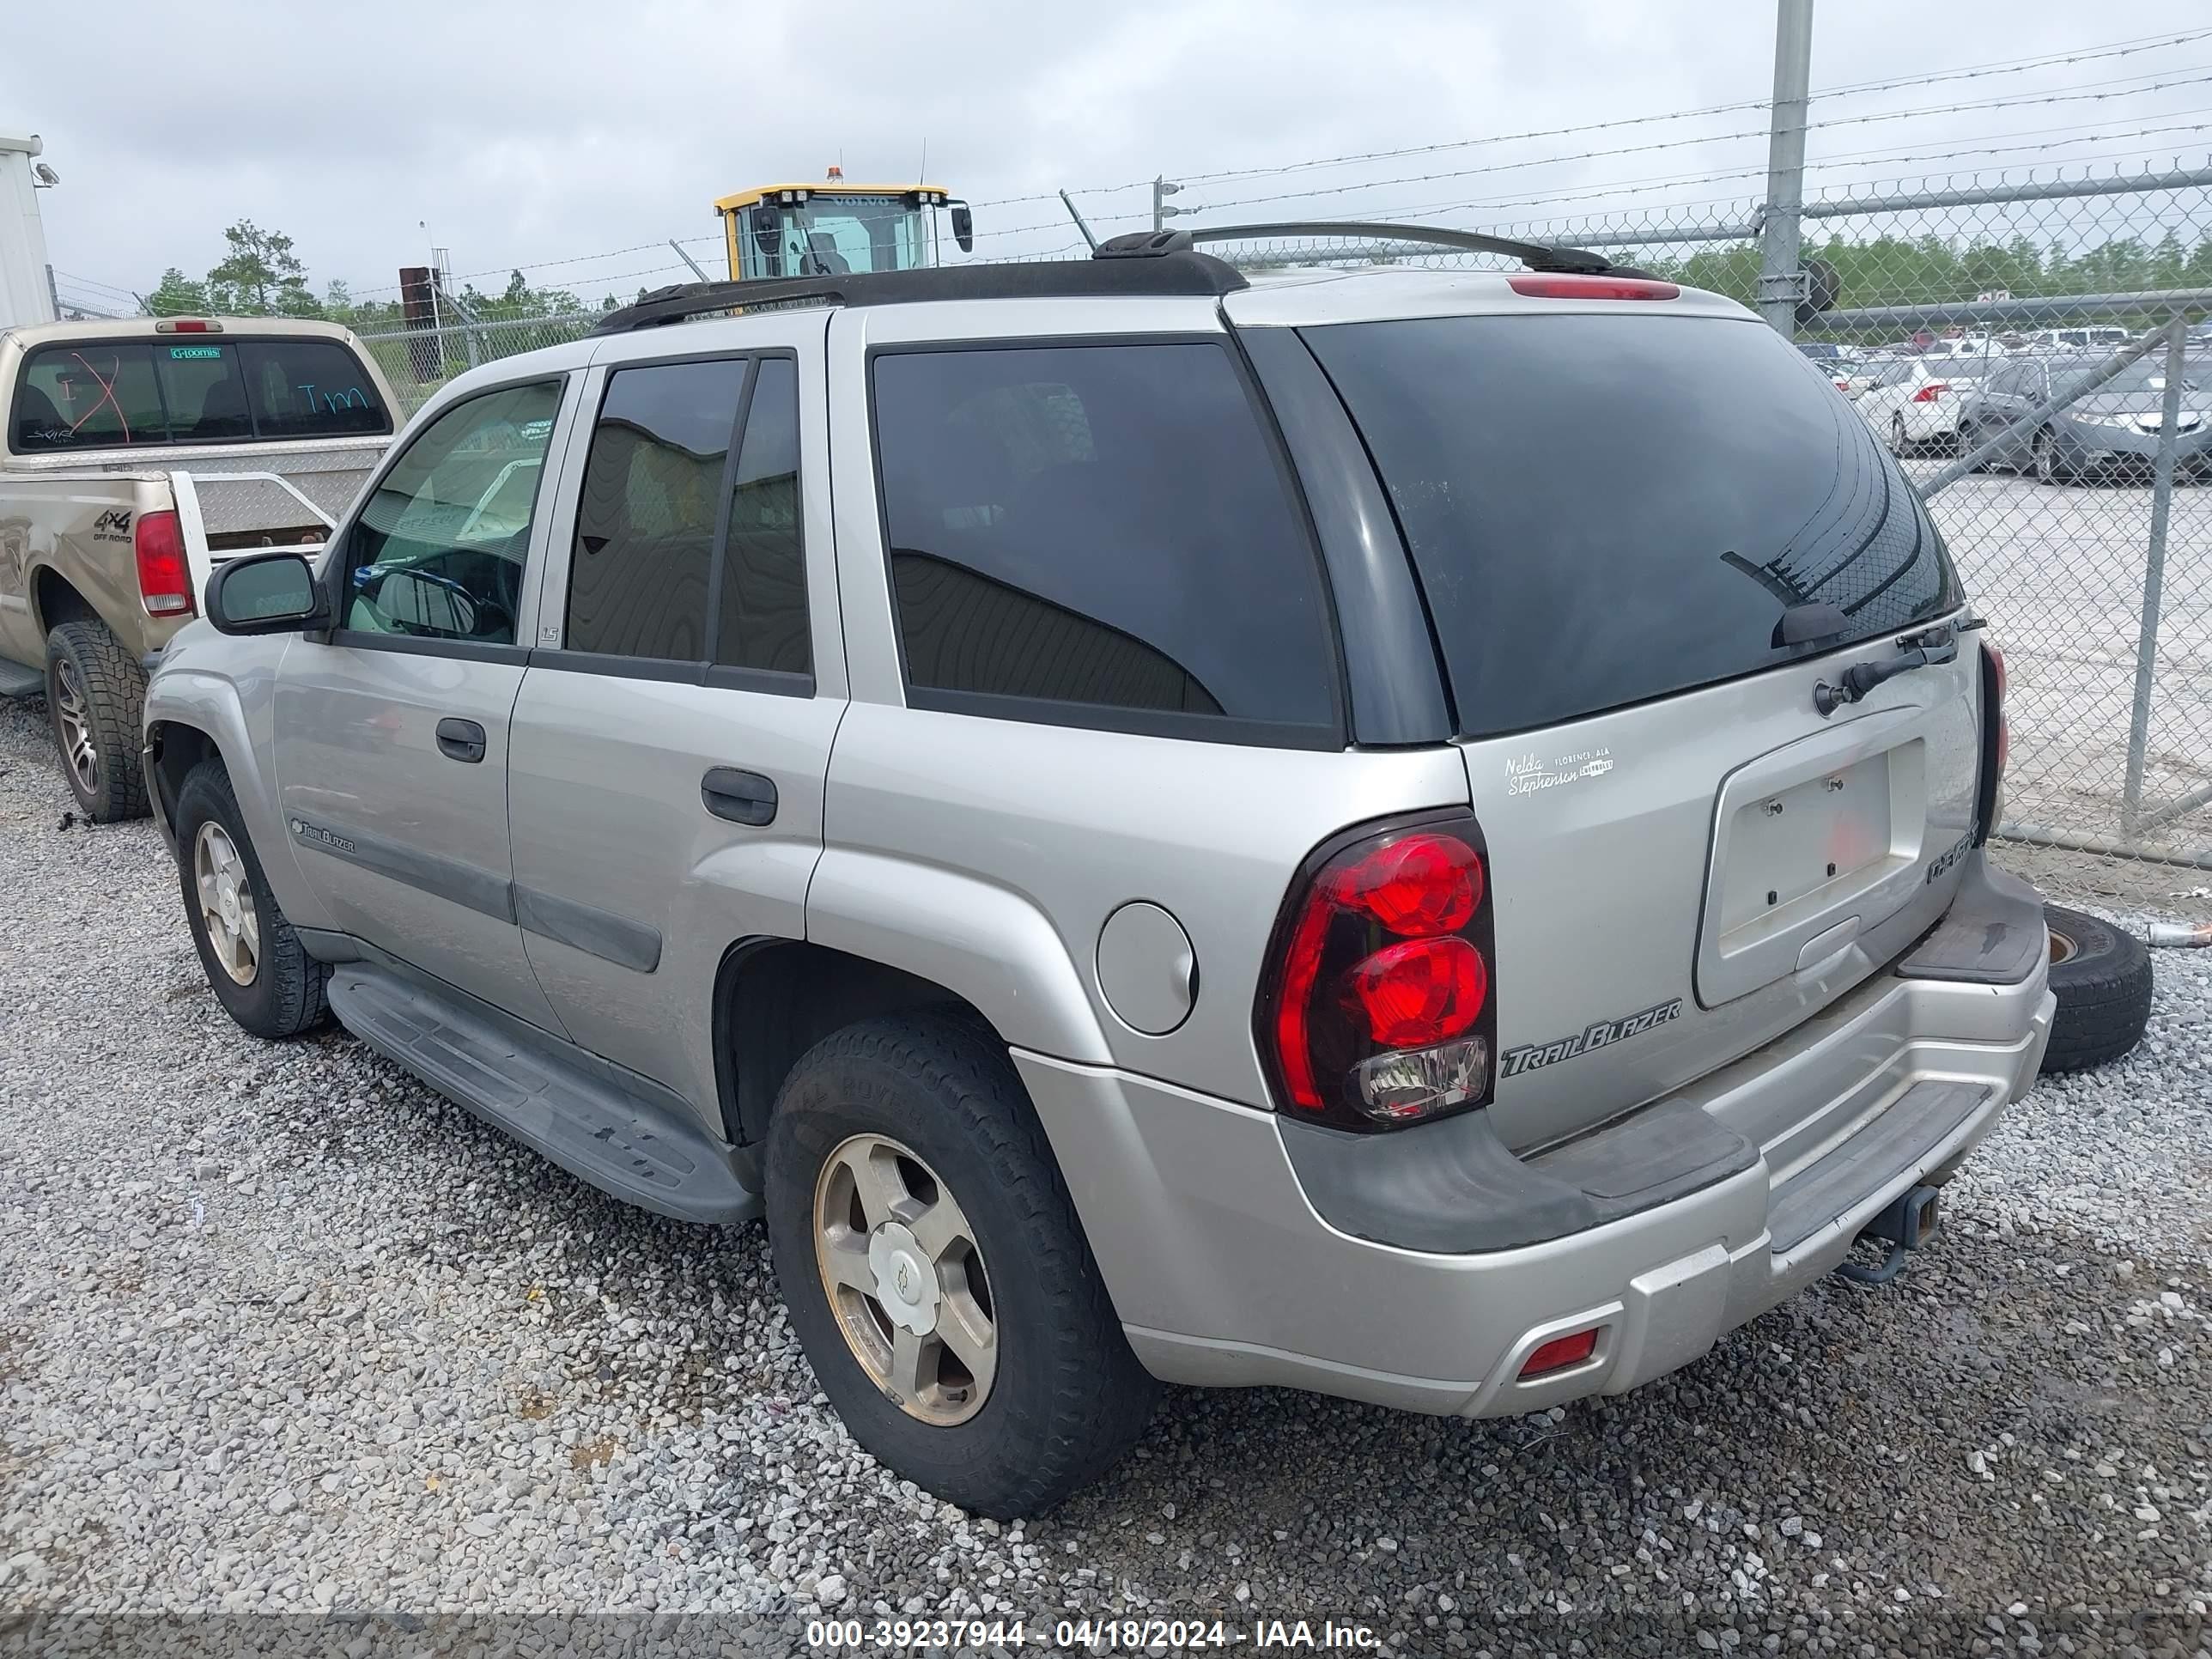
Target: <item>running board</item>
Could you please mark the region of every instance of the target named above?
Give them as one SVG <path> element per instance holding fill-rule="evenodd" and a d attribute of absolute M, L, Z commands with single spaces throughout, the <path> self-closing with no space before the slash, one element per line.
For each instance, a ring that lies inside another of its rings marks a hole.
<path fill-rule="evenodd" d="M 507 1034 L 480 1017 L 374 963 L 353 961 L 333 967 L 326 991 L 331 1006 L 348 1030 L 460 1105 L 611 1196 L 674 1218 L 704 1224 L 734 1224 L 760 1218 L 762 1200 L 737 1177 L 726 1149 L 700 1127 L 562 1058 L 550 1036 L 541 1044 Z"/>
<path fill-rule="evenodd" d="M 0 699 L 21 700 L 45 695 L 46 678 L 43 670 L 6 661 L 0 661 Z"/>

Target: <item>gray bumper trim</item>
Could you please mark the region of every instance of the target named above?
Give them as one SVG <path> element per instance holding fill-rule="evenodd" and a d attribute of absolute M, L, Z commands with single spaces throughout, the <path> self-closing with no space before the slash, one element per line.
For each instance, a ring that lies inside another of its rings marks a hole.
<path fill-rule="evenodd" d="M 1688 1102 L 1665 1101 L 1526 1162 L 1502 1144 L 1481 1111 L 1413 1128 L 1362 1136 L 1282 1119 L 1281 1139 L 1302 1187 L 1317 1214 L 1341 1231 L 1380 1243 L 1434 1253 L 1464 1254 L 1516 1248 L 1568 1236 L 1680 1198 L 1759 1163 L 1759 1147 Z"/>
<path fill-rule="evenodd" d="M 1896 971 L 1903 978 L 2008 985 L 2023 984 L 2049 953 L 2041 895 L 2027 882 L 1989 865 L 1985 852 L 1978 848 L 1967 864 L 1953 903 L 1942 920 L 1899 960 Z"/>

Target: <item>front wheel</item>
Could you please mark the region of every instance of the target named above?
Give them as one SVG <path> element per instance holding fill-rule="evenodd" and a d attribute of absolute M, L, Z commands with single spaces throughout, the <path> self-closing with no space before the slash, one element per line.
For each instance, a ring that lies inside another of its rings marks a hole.
<path fill-rule="evenodd" d="M 962 1507 L 1002 1519 L 1048 1510 L 1104 1473 L 1142 1434 L 1158 1391 L 1125 1340 L 1042 1128 L 1000 1043 L 967 1024 L 930 1017 L 871 1019 L 824 1038 L 800 1060 L 778 1097 L 767 1139 L 765 1208 L 776 1274 L 791 1319 L 824 1393 L 854 1438 L 894 1473 Z"/>
<path fill-rule="evenodd" d="M 51 720 L 66 778 L 81 811 L 92 821 L 105 823 L 145 816 L 149 807 L 137 749 L 146 685 L 143 672 L 109 629 L 94 619 L 62 623 L 48 633 L 46 657 L 46 694 Z"/>
<path fill-rule="evenodd" d="M 230 780 L 221 759 L 211 758 L 193 768 L 179 792 L 175 824 L 182 895 L 190 928 L 210 987 L 236 1024 L 254 1036 L 272 1039 L 297 1036 L 319 1024 L 328 1014 L 325 994 L 327 968 L 308 957 L 271 891 L 246 829 Z"/>

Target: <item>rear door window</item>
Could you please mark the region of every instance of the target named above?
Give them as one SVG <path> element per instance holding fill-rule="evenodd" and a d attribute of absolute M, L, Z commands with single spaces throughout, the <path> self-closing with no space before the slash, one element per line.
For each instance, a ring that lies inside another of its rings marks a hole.
<path fill-rule="evenodd" d="M 570 570 L 565 641 L 569 651 L 692 663 L 706 661 L 708 586 L 725 477 L 747 367 L 744 360 L 729 359 L 650 365 L 617 370 L 608 380 L 582 481 Z"/>
<path fill-rule="evenodd" d="M 1311 541 L 1255 404 L 1224 347 L 1212 341 L 886 351 L 872 365 L 879 472 L 898 626 L 910 696 L 917 705 L 1022 719 L 1299 744 L 1334 742 L 1334 641 Z"/>
<path fill-rule="evenodd" d="M 800 675 L 811 672 L 800 493 L 798 365 L 791 357 L 761 358 L 747 409 L 744 434 L 730 497 L 726 550 L 720 579 L 714 660 L 720 665 Z"/>
<path fill-rule="evenodd" d="M 1853 406 L 1831 395 L 1823 372 L 1753 319 L 1574 314 L 1497 315 L 1334 325 L 1303 331 L 1357 421 L 1400 515 L 1432 615 L 1464 735 L 1491 736 L 1538 727 L 1751 673 L 1941 614 L 1959 601 L 1948 554 L 1920 500 Z M 1788 648 L 1775 644 L 1784 610 L 1815 602 L 1840 607 L 1849 626 L 1844 639 Z"/>

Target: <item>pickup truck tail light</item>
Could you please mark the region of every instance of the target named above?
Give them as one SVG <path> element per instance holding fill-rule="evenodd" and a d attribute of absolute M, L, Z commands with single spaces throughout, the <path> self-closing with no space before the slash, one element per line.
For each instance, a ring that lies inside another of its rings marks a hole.
<path fill-rule="evenodd" d="M 139 589 L 144 611 L 154 618 L 193 615 L 195 605 L 179 516 L 173 509 L 141 514 L 134 531 L 134 548 Z"/>
<path fill-rule="evenodd" d="M 1364 826 L 1323 844 L 1301 866 L 1274 929 L 1255 1009 L 1255 1035 L 1279 1106 L 1317 1122 L 1362 1132 L 1392 1127 L 1483 1105 L 1490 1098 L 1494 1050 L 1494 933 L 1484 841 L 1471 815 L 1450 811 Z"/>

